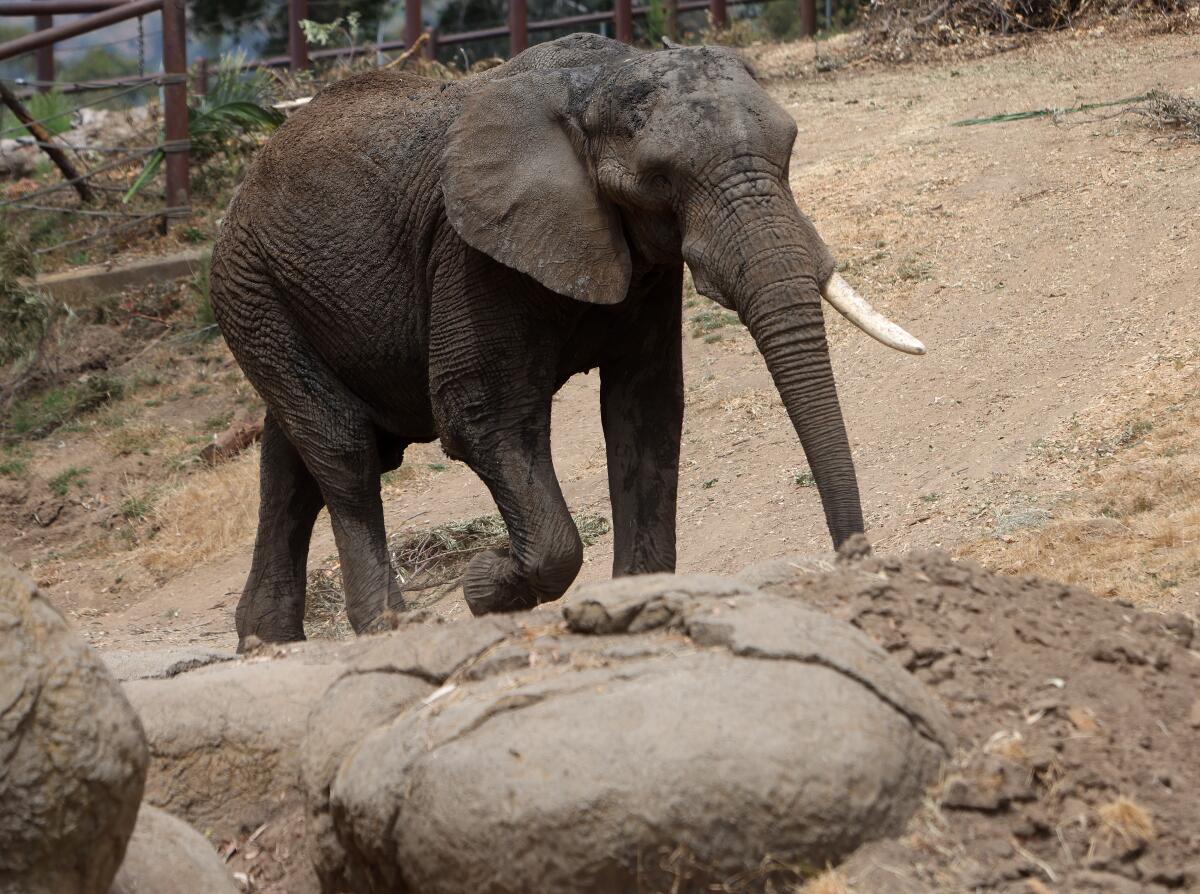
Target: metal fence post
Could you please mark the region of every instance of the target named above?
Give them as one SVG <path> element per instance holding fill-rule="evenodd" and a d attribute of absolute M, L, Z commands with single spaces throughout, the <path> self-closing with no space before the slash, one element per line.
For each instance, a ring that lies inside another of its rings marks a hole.
<path fill-rule="evenodd" d="M 678 0 L 668 0 L 664 3 L 665 11 L 665 31 L 668 38 L 673 41 L 678 41 L 679 37 L 678 18 L 679 13 Z"/>
<path fill-rule="evenodd" d="M 509 7 L 510 56 L 514 56 L 528 48 L 528 21 L 527 0 L 510 0 Z"/>
<path fill-rule="evenodd" d="M 40 81 L 53 81 L 55 77 L 54 49 L 52 44 L 36 50 L 36 78 Z M 35 20 L 35 27 L 37 31 L 43 31 L 53 27 L 53 15 L 36 15 Z M 47 83 L 38 86 L 38 92 L 48 92 L 51 88 Z"/>
<path fill-rule="evenodd" d="M 289 30 L 289 48 L 290 66 L 292 71 L 300 71 L 308 68 L 309 64 L 307 43 L 299 22 L 308 18 L 308 5 L 307 0 L 288 0 Z"/>
<path fill-rule="evenodd" d="M 166 76 L 164 90 L 165 157 L 166 179 L 166 208 L 186 207 L 189 203 L 189 148 L 187 88 L 186 27 L 184 0 L 163 0 L 163 69 Z"/>
<path fill-rule="evenodd" d="M 709 13 L 713 29 L 724 29 L 727 25 L 727 13 L 726 0 L 710 0 L 709 5 Z"/>
<path fill-rule="evenodd" d="M 633 43 L 632 0 L 615 0 L 615 7 L 614 14 L 616 39 L 622 42 Z"/>
<path fill-rule="evenodd" d="M 438 46 L 437 28 L 430 28 L 425 31 L 427 39 L 422 51 L 423 58 L 429 61 L 436 61 Z"/>
<path fill-rule="evenodd" d="M 799 0 L 800 6 L 800 32 L 802 37 L 813 37 L 816 33 L 816 23 L 817 17 L 816 0 Z"/>
<path fill-rule="evenodd" d="M 405 23 L 404 38 L 406 47 L 411 48 L 419 38 L 423 31 L 421 0 L 405 0 Z"/>

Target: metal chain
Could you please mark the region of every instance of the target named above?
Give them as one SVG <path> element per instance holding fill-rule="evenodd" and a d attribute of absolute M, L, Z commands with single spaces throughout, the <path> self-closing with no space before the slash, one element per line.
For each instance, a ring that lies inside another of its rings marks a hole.
<path fill-rule="evenodd" d="M 144 24 L 143 17 L 139 16 L 137 20 L 138 30 L 138 71 L 139 77 L 145 77 L 145 45 Z"/>

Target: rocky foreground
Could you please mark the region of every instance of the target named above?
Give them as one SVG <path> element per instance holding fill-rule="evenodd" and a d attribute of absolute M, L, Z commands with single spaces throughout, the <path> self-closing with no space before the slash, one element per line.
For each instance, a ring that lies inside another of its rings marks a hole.
<path fill-rule="evenodd" d="M 1200 890 L 1200 772 L 1194 745 L 1200 723 L 1200 673 L 1189 619 L 1145 613 L 1055 583 L 998 576 L 938 553 L 898 558 L 782 559 L 732 577 L 656 575 L 590 585 L 532 613 L 443 623 L 414 614 L 395 632 L 348 642 L 263 646 L 245 658 L 209 651 L 109 653 L 106 671 L 21 575 L 5 571 L 0 589 L 0 893 L 68 890 L 57 873 L 73 872 L 70 891 L 221 891 L 245 889 L 297 892 L 785 891 L 833 865 L 858 892 Z"/>

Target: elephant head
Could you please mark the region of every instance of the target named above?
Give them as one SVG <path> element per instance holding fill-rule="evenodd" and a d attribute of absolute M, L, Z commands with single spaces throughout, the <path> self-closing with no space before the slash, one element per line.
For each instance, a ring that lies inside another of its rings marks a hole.
<path fill-rule="evenodd" d="M 711 47 L 675 48 L 647 54 L 614 47 L 606 60 L 573 68 L 550 68 L 497 76 L 470 96 L 450 133 L 444 159 L 443 188 L 449 221 L 468 244 L 560 293 L 585 302 L 611 305 L 625 300 L 635 267 L 686 262 L 699 291 L 738 313 L 761 351 L 809 460 L 835 546 L 864 529 L 857 480 L 832 373 L 824 328 L 822 297 L 871 336 L 901 351 L 924 353 L 921 343 L 873 310 L 835 270 L 831 253 L 797 205 L 789 187 L 788 168 L 797 129 L 790 115 L 770 98 L 741 59 L 730 51 Z"/>

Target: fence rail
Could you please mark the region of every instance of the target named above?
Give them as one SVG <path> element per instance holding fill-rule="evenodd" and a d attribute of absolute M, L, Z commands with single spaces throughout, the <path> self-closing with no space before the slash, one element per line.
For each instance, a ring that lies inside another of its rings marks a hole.
<path fill-rule="evenodd" d="M 107 88 L 132 84 L 134 90 L 150 85 L 160 85 L 163 95 L 163 141 L 147 151 L 161 150 L 165 157 L 165 209 L 143 217 L 160 217 L 164 222 L 185 212 L 190 200 L 186 36 L 185 0 L 1 0 L 0 16 L 36 16 L 37 31 L 0 44 L 0 62 L 31 52 L 37 52 L 37 78 L 34 84 L 40 89 L 56 86 L 52 51 L 55 43 L 154 12 L 162 13 L 162 73 L 149 77 L 127 78 L 67 85 L 78 90 Z M 105 163 L 81 175 L 65 178 L 63 183 L 23 196 L 23 202 L 49 191 L 74 186 L 85 201 L 89 196 L 91 184 L 87 181 L 99 174 L 147 155 L 145 147 L 142 151 Z M 52 153 L 66 149 L 46 133 L 25 111 L 16 97 L 5 88 L 5 101 L 41 147 Z M 55 15 L 89 13 L 78 20 L 56 25 L 52 22 Z M 1 204 L 19 207 L 21 200 Z M 107 216 L 122 216 L 105 212 Z"/>

